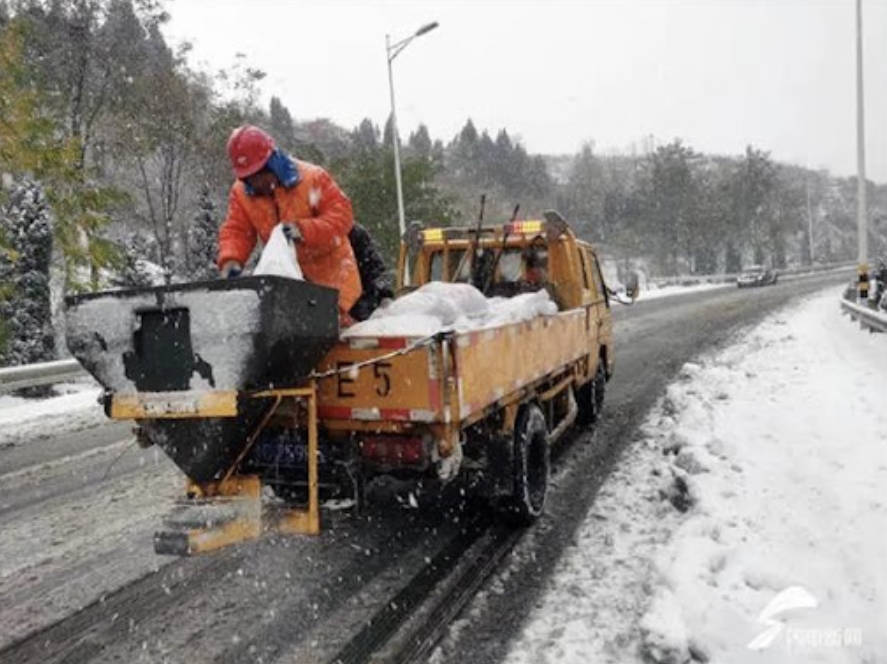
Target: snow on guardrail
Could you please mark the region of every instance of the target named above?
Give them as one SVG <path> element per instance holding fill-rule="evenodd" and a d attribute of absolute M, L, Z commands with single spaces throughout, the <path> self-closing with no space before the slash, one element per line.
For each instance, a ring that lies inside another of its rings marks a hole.
<path fill-rule="evenodd" d="M 735 282 L 740 273 L 723 273 L 721 274 L 697 275 L 686 275 L 652 278 L 648 281 L 658 287 L 677 285 L 691 285 L 709 283 L 728 283 Z M 856 262 L 836 262 L 811 266 L 801 266 L 775 270 L 780 277 L 801 275 L 855 267 Z"/>
<path fill-rule="evenodd" d="M 60 360 L 19 366 L 0 368 L 0 393 L 12 391 L 24 388 L 50 384 L 87 376 L 88 374 L 75 359 Z"/>
<path fill-rule="evenodd" d="M 870 331 L 887 332 L 887 313 L 881 312 L 848 300 L 842 298 L 841 303 L 841 308 L 844 313 L 848 313 L 853 320 L 858 320 L 863 328 L 869 329 Z"/>

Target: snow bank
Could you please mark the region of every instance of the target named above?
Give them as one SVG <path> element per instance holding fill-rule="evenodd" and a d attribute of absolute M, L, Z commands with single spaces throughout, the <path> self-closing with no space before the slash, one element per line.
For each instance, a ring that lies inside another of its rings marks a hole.
<path fill-rule="evenodd" d="M 375 311 L 369 319 L 353 326 L 344 332 L 343 338 L 366 336 L 426 336 L 445 330 L 465 331 L 498 326 L 530 319 L 540 315 L 552 315 L 557 313 L 557 307 L 546 291 L 542 290 L 509 298 L 497 297 L 488 299 L 479 290 L 468 284 L 437 282 L 431 282 Z"/>
<path fill-rule="evenodd" d="M 62 431 L 74 431 L 99 425 L 107 421 L 104 411 L 98 401 L 101 392 L 100 388 L 91 385 L 81 387 L 79 391 L 60 396 L 43 399 L 25 399 L 7 395 L 0 397 L 0 446 L 19 444 Z"/>
<path fill-rule="evenodd" d="M 552 577 L 550 587 L 505 661 L 510 662 L 755 662 L 875 662 L 887 648 L 887 539 L 883 534 L 887 516 L 887 416 L 882 391 L 887 375 L 887 347 L 881 335 L 859 335 L 853 324 L 838 313 L 839 290 L 831 290 L 766 320 L 730 349 L 686 365 L 641 429 L 642 437 L 602 488 L 594 509 Z"/>

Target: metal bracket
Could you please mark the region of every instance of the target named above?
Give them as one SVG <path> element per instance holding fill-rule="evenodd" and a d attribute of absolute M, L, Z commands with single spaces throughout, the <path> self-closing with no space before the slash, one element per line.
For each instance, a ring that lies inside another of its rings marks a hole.
<path fill-rule="evenodd" d="M 154 533 L 154 551 L 159 554 L 188 555 L 214 550 L 236 543 L 257 538 L 264 532 L 318 535 L 320 531 L 318 484 L 318 445 L 316 384 L 312 381 L 308 387 L 263 391 L 248 395 L 255 398 L 275 398 L 274 406 L 245 443 L 244 450 L 222 480 L 204 483 L 189 482 L 186 488 L 186 498 L 180 505 L 180 510 L 166 521 L 171 530 Z M 266 424 L 277 407 L 285 399 L 301 400 L 306 403 L 308 439 L 308 507 L 268 508 L 262 504 L 262 479 L 256 475 L 243 476 L 234 474 L 239 463 Z"/>

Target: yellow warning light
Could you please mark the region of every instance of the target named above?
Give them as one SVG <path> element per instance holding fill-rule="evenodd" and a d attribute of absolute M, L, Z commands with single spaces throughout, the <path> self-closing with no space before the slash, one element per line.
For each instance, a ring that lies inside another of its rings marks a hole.
<path fill-rule="evenodd" d="M 537 220 L 529 220 L 527 221 L 513 222 L 505 225 L 505 231 L 510 234 L 533 234 L 542 232 L 544 222 Z"/>
<path fill-rule="evenodd" d="M 422 231 L 422 236 L 423 242 L 439 242 L 443 241 L 443 229 L 437 228 L 439 229 L 429 229 Z"/>

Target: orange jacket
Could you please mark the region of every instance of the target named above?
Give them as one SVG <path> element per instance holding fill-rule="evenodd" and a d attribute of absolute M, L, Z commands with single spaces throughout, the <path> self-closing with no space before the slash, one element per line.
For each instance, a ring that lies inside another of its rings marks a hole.
<path fill-rule="evenodd" d="M 301 231 L 302 239 L 297 250 L 300 265 L 307 280 L 339 290 L 339 308 L 346 313 L 361 295 L 362 289 L 358 270 L 348 235 L 353 225 L 352 204 L 326 171 L 310 163 L 294 160 L 300 176 L 299 182 L 291 188 L 278 187 L 272 196 L 252 196 L 247 193 L 244 183 L 238 180 L 230 188 L 227 217 L 220 228 L 218 264 L 221 268 L 230 259 L 245 264 L 255 246 L 257 235 L 266 243 L 275 225 L 281 222 L 295 222 Z"/>

